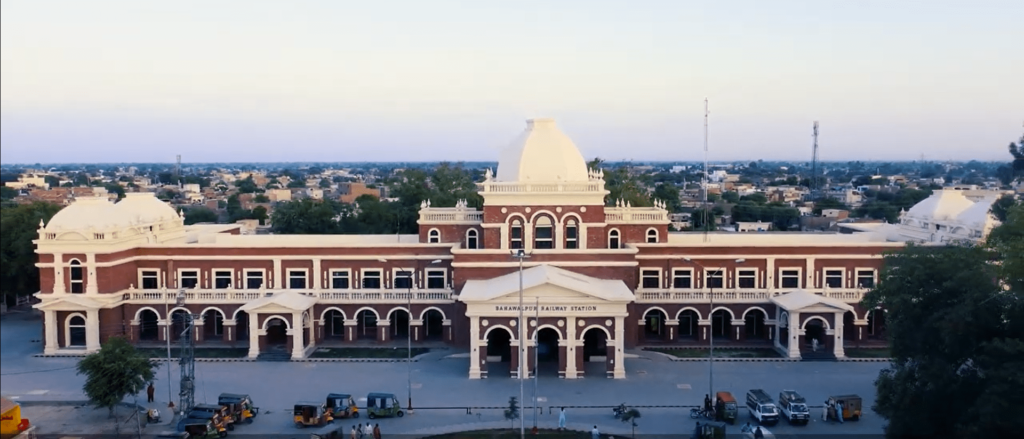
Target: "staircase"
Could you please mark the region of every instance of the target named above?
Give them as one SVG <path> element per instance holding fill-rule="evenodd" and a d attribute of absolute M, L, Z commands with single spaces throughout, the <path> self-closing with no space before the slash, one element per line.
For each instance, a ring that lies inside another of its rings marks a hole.
<path fill-rule="evenodd" d="M 801 352 L 801 361 L 837 361 L 837 359 L 833 352 L 826 350 L 820 350 L 816 352 L 808 350 Z"/>
<path fill-rule="evenodd" d="M 290 353 L 283 349 L 271 349 L 260 353 L 257 357 L 257 361 L 272 361 L 281 362 L 290 361 L 291 357 Z"/>

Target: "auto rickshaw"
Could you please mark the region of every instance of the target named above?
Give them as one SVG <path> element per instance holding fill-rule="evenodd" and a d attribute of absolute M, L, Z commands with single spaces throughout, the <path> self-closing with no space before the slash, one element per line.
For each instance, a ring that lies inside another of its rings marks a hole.
<path fill-rule="evenodd" d="M 322 426 L 333 422 L 333 418 L 326 408 L 324 404 L 308 402 L 294 404 L 293 420 L 297 428 L 304 428 L 308 426 Z"/>
<path fill-rule="evenodd" d="M 218 404 L 229 408 L 229 413 L 232 417 L 233 423 L 243 422 L 248 424 L 252 423 L 253 419 L 259 412 L 259 408 L 253 406 L 253 402 L 248 395 L 238 394 L 222 393 L 218 398 Z"/>
<path fill-rule="evenodd" d="M 729 423 L 730 425 L 734 425 L 738 416 L 738 407 L 735 399 L 730 392 L 721 391 L 716 393 L 716 402 L 715 411 L 716 421 Z"/>
<path fill-rule="evenodd" d="M 701 439 L 724 439 L 726 436 L 726 424 L 717 422 L 698 422 L 697 426 L 695 426 L 694 436 L 693 437 Z"/>
<path fill-rule="evenodd" d="M 394 394 L 388 393 L 369 393 L 367 399 L 367 412 L 370 419 L 378 417 L 393 417 L 391 416 L 403 417 L 404 413 L 401 408 L 400 404 Z"/>
<path fill-rule="evenodd" d="M 194 421 L 210 421 L 215 429 L 227 431 L 229 429 L 225 424 L 223 419 L 216 413 L 197 411 L 193 411 L 188 413 L 189 414 L 178 423 L 181 425 Z M 179 431 L 184 428 L 179 427 Z"/>
<path fill-rule="evenodd" d="M 828 409 L 827 416 L 829 420 L 838 420 L 836 409 L 837 404 L 841 404 L 842 408 L 841 416 L 843 420 L 850 419 L 848 420 L 858 421 L 860 417 L 862 408 L 862 399 L 857 395 L 842 395 L 838 396 L 830 396 L 826 403 Z"/>
<path fill-rule="evenodd" d="M 188 434 L 190 439 L 203 439 L 222 438 L 227 436 L 227 431 L 222 428 L 216 428 L 211 420 L 206 420 L 186 418 L 184 424 L 184 431 Z"/>
<path fill-rule="evenodd" d="M 196 413 L 212 413 L 217 415 L 215 421 L 220 423 L 229 431 L 233 431 L 235 419 L 232 415 L 228 406 L 211 404 L 198 404 L 194 406 L 189 414 L 189 417 L 198 417 L 191 414 Z"/>
<path fill-rule="evenodd" d="M 359 416 L 358 408 L 354 399 L 348 394 L 330 393 L 326 399 L 326 406 L 328 410 L 335 419 L 344 418 L 358 418 Z"/>

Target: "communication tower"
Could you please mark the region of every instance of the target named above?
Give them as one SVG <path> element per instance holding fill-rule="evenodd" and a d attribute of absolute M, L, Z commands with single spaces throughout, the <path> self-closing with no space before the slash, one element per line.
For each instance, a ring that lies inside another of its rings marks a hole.
<path fill-rule="evenodd" d="M 818 121 L 813 121 L 813 134 L 812 169 L 810 180 L 810 190 L 813 197 L 817 198 L 820 194 L 818 170 L 819 153 L 818 138 Z"/>

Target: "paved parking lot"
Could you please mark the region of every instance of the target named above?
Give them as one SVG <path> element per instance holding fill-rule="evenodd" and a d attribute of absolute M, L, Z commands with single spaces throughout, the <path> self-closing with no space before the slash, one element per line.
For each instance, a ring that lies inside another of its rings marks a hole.
<path fill-rule="evenodd" d="M 350 393 L 363 397 L 370 392 L 393 392 L 404 405 L 407 397 L 407 364 L 401 363 L 283 363 L 258 362 L 254 363 L 196 363 L 197 402 L 214 402 L 220 392 L 250 393 L 262 412 L 254 424 L 241 427 L 231 435 L 272 434 L 276 437 L 308 438 L 308 431 L 298 431 L 291 422 L 290 409 L 294 401 L 321 400 L 330 392 Z M 774 396 L 782 389 L 797 389 L 814 405 L 820 405 L 828 395 L 854 393 L 864 397 L 865 415 L 860 421 L 841 424 L 824 423 L 820 419 L 820 409 L 812 409 L 813 420 L 809 426 L 793 427 L 783 422 L 770 430 L 778 437 L 803 437 L 834 434 L 876 435 L 882 432 L 883 422 L 869 410 L 874 398 L 873 381 L 885 363 L 822 363 L 723 362 L 714 364 L 715 390 L 729 390 L 741 400 L 748 389 L 761 387 Z M 463 407 L 505 407 L 510 396 L 519 396 L 519 381 L 501 377 L 479 380 L 467 380 L 468 359 L 449 357 L 454 351 L 437 351 L 412 365 L 413 405 L 416 413 L 400 419 L 377 419 L 385 436 L 401 434 L 421 435 L 453 430 L 508 426 L 500 410 L 475 410 L 468 415 Z M 543 408 L 536 421 L 540 427 L 557 427 L 556 406 L 613 406 L 623 402 L 630 406 L 699 405 L 708 392 L 709 372 L 708 363 L 672 362 L 654 354 L 626 360 L 627 380 L 612 380 L 601 377 L 565 381 L 549 374 L 538 379 L 538 405 Z M 4 316 L 0 322 L 0 360 L 4 366 L 0 392 L 17 400 L 81 400 L 84 377 L 77 376 L 73 368 L 78 360 L 67 358 L 35 358 L 30 355 L 41 351 L 38 319 L 23 314 Z M 695 422 L 684 408 L 642 408 L 637 435 L 689 435 Z M 597 425 L 603 432 L 629 434 L 629 427 L 613 418 L 610 408 L 571 408 L 567 410 L 569 424 L 582 428 Z M 157 371 L 157 403 L 166 405 L 168 391 L 165 368 Z M 177 399 L 178 367 L 172 364 L 171 390 Z M 527 428 L 533 425 L 533 411 L 528 408 L 523 412 Z M 529 407 L 534 383 L 527 380 L 525 392 Z M 336 423 L 348 429 L 353 422 L 341 419 Z M 747 420 L 745 409 L 741 411 L 741 420 Z"/>

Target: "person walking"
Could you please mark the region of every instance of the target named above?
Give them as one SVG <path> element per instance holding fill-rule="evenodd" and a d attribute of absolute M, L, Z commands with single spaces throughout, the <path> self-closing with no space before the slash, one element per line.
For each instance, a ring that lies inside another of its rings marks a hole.
<path fill-rule="evenodd" d="M 359 438 L 357 434 L 357 426 L 355 425 L 351 428 L 350 439 L 359 439 Z"/>
<path fill-rule="evenodd" d="M 592 438 L 593 439 L 600 439 L 600 434 L 597 426 L 595 424 L 591 432 Z"/>
<path fill-rule="evenodd" d="M 564 430 L 566 427 L 566 417 L 565 407 L 560 407 L 558 426 L 559 430 Z"/>
<path fill-rule="evenodd" d="M 827 421 L 828 410 L 829 408 L 829 401 L 825 401 L 825 402 L 822 409 L 822 421 Z"/>
<path fill-rule="evenodd" d="M 150 382 L 147 388 L 147 394 L 148 402 L 153 404 L 154 400 L 155 388 L 153 382 Z"/>
<path fill-rule="evenodd" d="M 364 428 L 364 433 L 365 437 L 370 438 L 372 437 L 373 433 L 373 427 L 369 424 L 371 423 L 367 422 Z"/>
<path fill-rule="evenodd" d="M 705 412 L 710 412 L 711 408 L 712 405 L 710 396 L 706 394 L 706 396 L 704 402 L 704 408 Z"/>
<path fill-rule="evenodd" d="M 838 401 L 836 403 L 836 417 L 837 419 L 841 424 L 844 423 L 843 409 L 843 405 L 842 402 Z"/>
<path fill-rule="evenodd" d="M 372 435 L 374 439 L 381 439 L 381 432 L 379 426 L 379 424 L 375 424 L 373 430 Z"/>
<path fill-rule="evenodd" d="M 754 435 L 754 439 L 764 439 L 764 434 L 760 426 L 758 426 L 754 432 L 753 437 Z"/>

